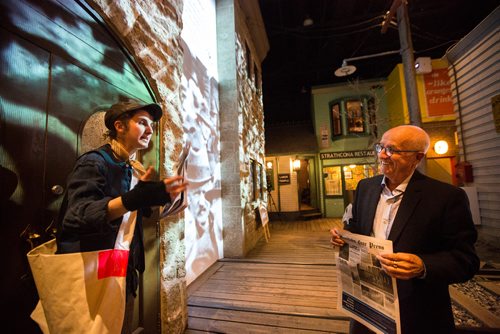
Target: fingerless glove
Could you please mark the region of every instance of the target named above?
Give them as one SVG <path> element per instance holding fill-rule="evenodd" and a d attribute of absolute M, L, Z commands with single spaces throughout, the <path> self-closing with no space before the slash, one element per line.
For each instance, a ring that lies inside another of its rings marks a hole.
<path fill-rule="evenodd" d="M 127 210 L 132 211 L 145 207 L 164 205 L 170 198 L 169 194 L 166 192 L 165 185 L 162 181 L 157 181 L 153 182 L 149 181 L 139 181 L 133 189 L 126 193 L 122 195 L 122 202 L 124 206 Z"/>

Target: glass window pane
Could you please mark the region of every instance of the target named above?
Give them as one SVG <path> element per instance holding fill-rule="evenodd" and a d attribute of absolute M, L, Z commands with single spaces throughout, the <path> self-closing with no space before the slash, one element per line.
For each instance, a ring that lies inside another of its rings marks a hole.
<path fill-rule="evenodd" d="M 325 188 L 325 196 L 335 196 L 342 195 L 342 189 L 341 166 L 334 166 L 332 167 L 324 167 L 323 172 Z"/>
<path fill-rule="evenodd" d="M 337 102 L 336 104 L 332 105 L 331 109 L 332 129 L 332 134 L 333 136 L 337 136 L 342 134 L 341 122 L 340 111 L 340 106 Z"/>
<path fill-rule="evenodd" d="M 361 101 L 357 100 L 346 101 L 347 118 L 348 132 L 351 133 L 364 133 L 364 125 L 363 118 L 362 105 Z"/>
<path fill-rule="evenodd" d="M 370 132 L 376 139 L 378 136 L 378 131 L 376 121 L 376 115 L 377 107 L 375 99 L 372 96 L 368 101 L 368 107 L 369 125 Z"/>
<path fill-rule="evenodd" d="M 355 190 L 360 180 L 370 177 L 375 175 L 375 171 L 376 169 L 375 165 L 351 165 L 343 167 L 345 180 L 345 190 Z"/>

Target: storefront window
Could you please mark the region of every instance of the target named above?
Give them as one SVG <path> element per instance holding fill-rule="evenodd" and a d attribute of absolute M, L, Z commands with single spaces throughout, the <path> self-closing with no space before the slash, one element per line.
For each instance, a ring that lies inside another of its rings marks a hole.
<path fill-rule="evenodd" d="M 362 105 L 361 101 L 357 100 L 351 100 L 346 102 L 348 133 L 364 133 L 364 125 Z"/>
<path fill-rule="evenodd" d="M 369 122 L 368 120 L 369 129 L 370 133 L 376 138 L 378 137 L 378 131 L 376 121 L 376 117 L 377 107 L 375 99 L 372 97 L 368 99 L 368 114 Z"/>
<path fill-rule="evenodd" d="M 339 103 L 337 103 L 332 105 L 331 110 L 332 130 L 332 134 L 333 136 L 337 136 L 342 135 L 341 117 L 340 114 L 340 107 Z"/>
<path fill-rule="evenodd" d="M 370 177 L 375 175 L 375 171 L 376 167 L 373 165 L 351 165 L 343 167 L 345 182 L 345 190 L 355 190 L 360 180 Z"/>
<path fill-rule="evenodd" d="M 323 167 L 323 173 L 325 189 L 325 196 L 341 196 L 343 187 L 341 173 L 341 166 L 334 166 L 332 167 Z"/>

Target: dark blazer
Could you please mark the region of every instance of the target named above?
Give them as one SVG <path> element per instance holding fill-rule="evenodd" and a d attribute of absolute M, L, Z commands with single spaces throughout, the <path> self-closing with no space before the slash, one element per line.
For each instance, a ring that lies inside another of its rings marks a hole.
<path fill-rule="evenodd" d="M 426 269 L 426 277 L 407 280 L 397 280 L 401 319 L 402 333 L 451 333 L 455 329 L 448 289 L 449 284 L 467 281 L 472 278 L 479 268 L 479 260 L 475 252 L 474 244 L 477 238 L 477 234 L 470 212 L 468 198 L 462 189 L 427 177 L 416 171 L 407 186 L 388 238 L 393 241 L 393 252 L 411 253 L 419 256 L 424 262 Z M 381 183 L 384 176 L 381 175 L 359 181 L 353 206 L 353 217 L 345 227 L 349 231 L 365 235 L 370 235 L 377 206 L 382 188 Z"/>

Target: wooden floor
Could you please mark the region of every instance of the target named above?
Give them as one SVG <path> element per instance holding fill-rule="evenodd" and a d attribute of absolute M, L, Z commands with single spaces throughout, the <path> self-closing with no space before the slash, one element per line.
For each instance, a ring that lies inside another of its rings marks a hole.
<path fill-rule="evenodd" d="M 202 333 L 348 333 L 348 320 L 336 307 L 337 300 L 336 277 L 333 249 L 329 245 L 329 228 L 340 225 L 340 220 L 324 219 L 296 222 L 270 222 L 271 239 L 268 244 L 263 240 L 243 259 L 224 259 L 219 261 L 188 287 L 188 328 L 185 334 Z"/>

